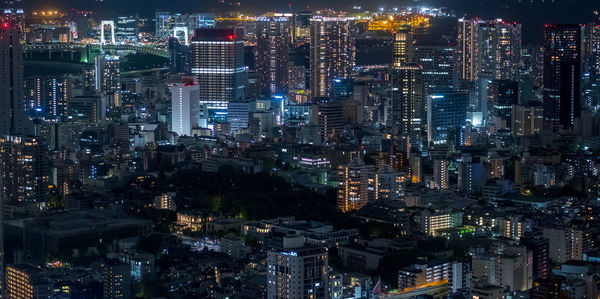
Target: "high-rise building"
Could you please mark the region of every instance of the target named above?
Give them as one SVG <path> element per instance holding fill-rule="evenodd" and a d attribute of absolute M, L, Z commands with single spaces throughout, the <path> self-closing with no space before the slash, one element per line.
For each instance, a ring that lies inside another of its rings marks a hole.
<path fill-rule="evenodd" d="M 401 146 L 406 152 L 410 152 L 412 148 L 419 150 L 422 143 L 425 119 L 424 110 L 424 93 L 422 69 L 417 65 L 401 65 L 394 68 L 392 72 L 392 96 L 391 100 L 392 112 L 392 122 L 394 126 L 398 126 L 398 134 L 401 139 L 403 144 Z"/>
<path fill-rule="evenodd" d="M 101 265 L 103 286 L 104 290 L 104 299 L 120 299 L 131 298 L 131 285 L 132 281 L 131 272 L 131 265 L 120 261 L 117 259 L 106 259 Z"/>
<path fill-rule="evenodd" d="M 395 33 L 393 41 L 393 48 L 392 52 L 393 60 L 392 68 L 398 68 L 404 65 L 413 61 L 413 45 L 414 37 L 410 30 L 411 29 L 401 29 Z"/>
<path fill-rule="evenodd" d="M 521 24 L 506 22 L 500 19 L 479 22 L 477 37 L 479 60 L 479 72 L 478 77 L 494 79 L 507 79 L 514 80 L 517 78 L 520 66 L 521 36 Z"/>
<path fill-rule="evenodd" d="M 71 96 L 71 78 L 68 76 L 33 76 L 25 79 L 25 89 L 26 103 L 29 108 L 38 110 L 46 117 L 50 119 L 57 119 L 66 114 L 68 100 Z"/>
<path fill-rule="evenodd" d="M 47 190 L 49 177 L 46 153 L 47 153 L 47 147 L 41 138 L 34 137 L 16 136 L 7 135 L 0 138 L 0 153 L 3 189 L 5 202 L 40 202 L 44 200 Z"/>
<path fill-rule="evenodd" d="M 192 82 L 188 83 L 180 83 L 174 84 L 171 88 L 171 109 L 172 113 L 171 122 L 171 130 L 181 136 L 192 136 L 192 129 L 198 127 L 199 123 L 200 113 L 199 90 L 199 86 Z"/>
<path fill-rule="evenodd" d="M 172 37 L 168 40 L 169 60 L 169 67 L 171 72 L 175 73 L 184 74 L 188 74 L 191 72 L 190 57 L 190 47 L 186 45 L 181 43 L 178 38 Z"/>
<path fill-rule="evenodd" d="M 435 186 L 434 187 L 438 189 L 449 189 L 449 177 L 448 168 L 450 163 L 447 159 L 439 158 L 434 159 L 433 173 Z"/>
<path fill-rule="evenodd" d="M 328 256 L 327 252 L 323 247 L 304 246 L 304 236 L 289 236 L 284 238 L 282 246 L 270 249 L 267 254 L 267 298 L 271 299 L 316 298 L 330 298 L 329 289 L 329 279 Z"/>
<path fill-rule="evenodd" d="M 18 23 L 14 20 L 5 20 L 0 31 L 0 81 L 2 85 L 0 88 L 0 133 L 5 135 L 9 134 L 13 135 L 18 134 L 29 134 L 33 133 L 33 124 L 28 118 L 27 108 L 24 95 L 23 48 L 20 42 L 21 32 Z"/>
<path fill-rule="evenodd" d="M 478 76 L 479 51 L 477 41 L 479 22 L 481 21 L 476 20 L 460 18 L 458 22 L 457 51 L 458 56 L 457 65 L 458 78 L 464 80 L 471 81 L 475 81 Z"/>
<path fill-rule="evenodd" d="M 255 57 L 255 64 L 256 70 L 260 76 L 259 80 L 261 85 L 263 94 L 269 95 L 278 94 L 283 94 L 287 93 L 289 74 L 288 52 L 290 40 L 290 20 L 286 17 L 260 17 L 255 20 L 256 28 L 256 40 L 257 38 Z"/>
<path fill-rule="evenodd" d="M 6 266 L 6 298 L 30 298 L 34 299 L 51 298 L 52 294 L 51 285 L 50 281 L 46 279 L 40 269 L 28 264 L 16 264 Z"/>
<path fill-rule="evenodd" d="M 338 174 L 340 181 L 337 194 L 337 206 L 339 210 L 345 213 L 355 210 L 358 210 L 366 205 L 369 200 L 369 186 L 372 181 L 378 181 L 374 166 L 370 165 L 366 165 L 359 160 L 355 160 L 348 165 L 341 165 L 338 170 Z"/>
<path fill-rule="evenodd" d="M 120 106 L 121 87 L 120 64 L 120 57 L 118 56 L 107 55 L 103 54 L 96 57 L 95 66 L 95 83 L 96 91 L 100 93 L 106 97 L 107 107 L 112 108 Z"/>
<path fill-rule="evenodd" d="M 576 118 L 580 117 L 581 113 L 581 26 L 577 24 L 570 25 L 566 24 L 559 25 L 546 25 L 544 31 L 544 78 L 543 82 L 544 122 L 545 127 L 554 131 L 562 129 L 573 129 Z"/>
<path fill-rule="evenodd" d="M 584 61 L 584 73 L 589 74 L 589 82 L 593 82 L 596 83 L 600 82 L 600 25 L 596 24 L 589 24 L 585 26 L 584 43 L 585 54 Z"/>
<path fill-rule="evenodd" d="M 207 106 L 209 121 L 214 122 L 226 121 L 228 102 L 245 97 L 245 84 L 244 47 L 243 34 L 240 30 L 229 28 L 220 28 L 218 29 L 197 29 L 191 42 L 192 59 L 191 64 L 193 73 L 196 77 L 199 89 L 200 104 Z"/>
<path fill-rule="evenodd" d="M 311 27 L 310 60 L 310 86 L 312 97 L 331 97 L 333 81 L 336 78 L 349 78 L 354 64 L 354 49 L 353 38 L 351 32 L 351 20 L 344 17 L 316 17 L 310 20 Z"/>
<path fill-rule="evenodd" d="M 487 110 L 486 123 L 495 125 L 499 128 L 511 130 L 512 124 L 512 115 L 513 105 L 517 105 L 519 92 L 518 91 L 519 85 L 517 81 L 507 80 L 493 80 L 488 84 L 487 93 L 488 98 L 487 101 Z"/>
<path fill-rule="evenodd" d="M 454 130 L 462 128 L 466 122 L 466 112 L 468 104 L 468 95 L 463 93 L 443 93 L 428 96 L 428 100 L 427 111 L 428 115 L 427 120 L 427 131 L 429 143 L 438 144 L 446 143 L 451 136 L 448 135 L 449 130 Z"/>
<path fill-rule="evenodd" d="M 115 36 L 118 41 L 133 42 L 138 42 L 139 26 L 139 19 L 135 16 L 118 16 L 115 22 Z"/>
<path fill-rule="evenodd" d="M 416 45 L 414 48 L 414 56 L 413 61 L 421 66 L 422 70 L 424 87 L 427 94 L 446 92 L 452 91 L 454 85 L 455 49 L 454 47 L 444 46 L 434 46 Z"/>

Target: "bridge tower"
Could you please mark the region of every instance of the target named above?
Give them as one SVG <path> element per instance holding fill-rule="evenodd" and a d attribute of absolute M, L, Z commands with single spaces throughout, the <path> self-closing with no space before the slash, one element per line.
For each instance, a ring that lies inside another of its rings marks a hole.
<path fill-rule="evenodd" d="M 178 34 L 183 32 L 184 36 L 184 41 L 186 46 L 189 46 L 189 35 L 187 26 L 175 26 L 173 29 L 173 37 L 178 38 Z"/>
<path fill-rule="evenodd" d="M 101 20 L 100 37 L 100 42 L 101 46 L 106 44 L 105 35 L 105 27 L 109 25 L 111 35 L 111 39 L 110 44 L 116 44 L 115 39 L 115 26 L 114 21 L 110 20 L 103 20 L 102 22 Z"/>

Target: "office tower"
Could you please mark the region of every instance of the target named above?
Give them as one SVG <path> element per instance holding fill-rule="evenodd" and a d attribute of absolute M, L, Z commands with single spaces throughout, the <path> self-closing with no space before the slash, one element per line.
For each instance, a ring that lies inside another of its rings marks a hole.
<path fill-rule="evenodd" d="M 376 176 L 374 166 L 370 165 L 366 165 L 359 160 L 355 160 L 348 165 L 343 165 L 339 166 L 338 173 L 340 183 L 337 194 L 337 208 L 344 213 L 360 209 L 368 203 L 370 179 Z"/>
<path fill-rule="evenodd" d="M 329 279 L 328 256 L 327 252 L 323 247 L 304 246 L 304 236 L 284 236 L 282 246 L 270 249 L 267 254 L 267 299 L 320 298 L 329 298 Z"/>
<path fill-rule="evenodd" d="M 413 61 L 413 45 L 414 37 L 410 30 L 411 29 L 405 29 L 403 28 L 396 32 L 394 36 L 392 53 L 393 63 L 392 65 L 394 69 L 402 66 Z"/>
<path fill-rule="evenodd" d="M 95 83 L 96 91 L 105 96 L 108 108 L 120 107 L 121 78 L 120 73 L 120 56 L 115 56 L 102 54 L 97 56 L 95 62 Z"/>
<path fill-rule="evenodd" d="M 414 54 L 413 61 L 417 64 L 421 66 L 422 70 L 424 87 L 427 94 L 439 93 L 452 91 L 454 84 L 455 48 L 447 46 L 428 46 L 416 45 L 414 48 Z"/>
<path fill-rule="evenodd" d="M 46 154 L 47 148 L 42 139 L 34 137 L 16 136 L 7 136 L 0 137 L 0 152 L 3 188 L 5 202 L 41 202 L 45 197 L 49 179 L 47 160 Z"/>
<path fill-rule="evenodd" d="M 478 29 L 480 21 L 476 20 L 472 20 L 462 18 L 458 20 L 457 51 L 458 58 L 457 61 L 457 70 L 459 79 L 470 81 L 474 81 L 478 78 L 479 58 L 477 38 Z"/>
<path fill-rule="evenodd" d="M 524 235 L 521 239 L 521 244 L 527 248 L 527 250 L 531 251 L 533 259 L 532 266 L 532 278 L 534 281 L 543 279 L 547 278 L 550 270 L 549 255 L 549 243 L 548 239 L 544 238 L 541 232 L 532 232 Z"/>
<path fill-rule="evenodd" d="M 135 16 L 120 16 L 116 18 L 115 27 L 115 36 L 118 41 L 131 42 L 138 42 L 139 26 L 139 19 Z"/>
<path fill-rule="evenodd" d="M 531 136 L 537 134 L 539 134 L 543 127 L 543 108 L 541 103 L 531 102 L 524 105 L 513 105 L 512 118 L 513 122 L 512 127 L 512 131 L 514 135 L 519 137 L 526 136 Z"/>
<path fill-rule="evenodd" d="M 521 36 L 521 24 L 505 22 L 500 19 L 483 21 L 478 19 L 467 19 L 461 18 L 458 22 L 457 51 L 458 53 L 457 70 L 459 79 L 470 81 L 475 81 L 480 77 L 492 79 L 516 79 L 520 66 Z"/>
<path fill-rule="evenodd" d="M 164 38 L 168 36 L 173 36 L 175 27 L 186 28 L 189 33 L 193 33 L 196 28 L 213 28 L 216 24 L 216 15 L 212 13 L 176 13 L 165 11 L 156 11 L 155 32 L 155 36 L 159 38 Z"/>
<path fill-rule="evenodd" d="M 352 79 L 336 78 L 333 80 L 332 93 L 332 98 L 335 100 L 346 100 L 352 97 L 353 92 L 354 88 L 354 82 Z"/>
<path fill-rule="evenodd" d="M 51 282 L 45 278 L 41 270 L 28 264 L 16 264 L 6 266 L 6 298 L 30 298 L 39 299 L 52 297 Z"/>
<path fill-rule="evenodd" d="M 250 102 L 246 101 L 235 101 L 229 103 L 227 118 L 227 122 L 229 122 L 231 127 L 231 132 L 234 132 L 238 130 L 248 128 L 250 112 Z"/>
<path fill-rule="evenodd" d="M 208 117 L 211 122 L 221 122 L 226 120 L 228 102 L 245 97 L 245 82 L 244 47 L 243 34 L 240 30 L 229 28 L 222 28 L 218 29 L 197 29 L 192 40 L 191 49 L 192 53 L 192 72 L 196 77 L 199 90 L 200 105 L 206 105 L 208 109 Z"/>
<path fill-rule="evenodd" d="M 169 66 L 170 72 L 174 73 L 183 74 L 188 74 L 191 72 L 190 59 L 190 47 L 184 44 L 180 43 L 179 39 L 172 37 L 168 40 L 169 60 Z"/>
<path fill-rule="evenodd" d="M 459 130 L 466 124 L 466 112 L 468 104 L 468 95 L 463 93 L 443 93 L 428 96 L 428 100 L 427 111 L 428 115 L 427 122 L 427 126 L 428 142 L 435 144 L 444 144 L 453 137 L 449 135 L 449 131 L 454 130 Z"/>
<path fill-rule="evenodd" d="M 589 75 L 589 82 L 600 83 L 600 25 L 596 24 L 589 24 L 585 26 L 584 37 L 584 47 L 585 51 L 584 64 L 584 73 Z"/>
<path fill-rule="evenodd" d="M 261 86 L 262 93 L 266 95 L 283 94 L 287 92 L 289 75 L 288 52 L 290 40 L 290 22 L 288 18 L 284 17 L 260 17 L 255 20 L 256 30 L 256 37 L 255 66 L 258 73 Z"/>
<path fill-rule="evenodd" d="M 441 158 L 435 158 L 434 161 L 433 172 L 435 188 L 440 189 L 449 189 L 449 177 L 448 168 L 450 164 L 448 160 Z"/>
<path fill-rule="evenodd" d="M 393 68 L 391 76 L 392 86 L 391 100 L 392 108 L 392 124 L 398 127 L 398 134 L 402 141 L 401 147 L 406 153 L 410 152 L 412 148 L 420 150 L 422 142 L 424 127 L 423 129 L 425 119 L 424 114 L 424 92 L 422 70 L 418 65 L 401 65 Z"/>
<path fill-rule="evenodd" d="M 24 96 L 23 49 L 20 42 L 21 32 L 16 21 L 13 20 L 9 21 L 4 21 L 2 28 L 0 28 L 0 80 L 1 84 L 0 91 L 0 134 L 6 135 L 25 134 L 29 134 L 33 133 L 33 124 L 28 118 L 28 114 Z"/>
<path fill-rule="evenodd" d="M 582 47 L 584 55 L 583 58 L 583 80 L 582 84 L 583 94 L 582 102 L 581 106 L 588 109 L 600 105 L 600 25 L 592 23 L 584 26 L 583 43 Z"/>
<path fill-rule="evenodd" d="M 117 259 L 106 259 L 101 265 L 103 287 L 104 289 L 104 298 L 106 299 L 131 298 L 131 285 L 132 281 L 131 274 L 131 265 L 122 262 Z"/>
<path fill-rule="evenodd" d="M 546 25 L 544 31 L 544 82 L 543 91 L 544 113 L 544 123 L 545 127 L 554 131 L 562 129 L 573 129 L 575 119 L 581 116 L 581 88 L 580 84 L 581 76 L 581 26 L 576 24 L 570 25 Z"/>
<path fill-rule="evenodd" d="M 104 121 L 106 118 L 106 109 L 105 98 L 98 96 L 77 96 L 69 99 L 67 106 L 67 119 L 71 121 L 93 123 Z"/>
<path fill-rule="evenodd" d="M 494 79 L 506 79 L 515 80 L 518 76 L 520 65 L 521 37 L 521 24 L 505 22 L 500 19 L 479 22 L 477 37 L 479 62 L 479 72 L 478 77 Z"/>
<path fill-rule="evenodd" d="M 199 95 L 200 91 L 198 85 L 191 82 L 187 83 L 180 83 L 174 84 L 171 88 L 171 108 L 172 114 L 171 121 L 171 130 L 181 136 L 191 136 L 192 129 L 197 128 L 199 124 L 200 110 Z"/>
<path fill-rule="evenodd" d="M 349 78 L 354 64 L 354 46 L 350 28 L 351 24 L 349 19 L 344 17 L 318 17 L 310 20 L 311 31 L 310 56 L 310 72 L 311 82 L 310 86 L 312 97 L 331 97 L 333 81 L 336 78 Z"/>
<path fill-rule="evenodd" d="M 488 98 L 487 103 L 487 110 L 486 123 L 494 124 L 499 129 L 506 129 L 511 130 L 512 124 L 512 111 L 513 105 L 518 105 L 518 98 L 519 94 L 518 89 L 519 85 L 517 81 L 505 80 L 493 80 L 488 84 L 487 93 Z"/>

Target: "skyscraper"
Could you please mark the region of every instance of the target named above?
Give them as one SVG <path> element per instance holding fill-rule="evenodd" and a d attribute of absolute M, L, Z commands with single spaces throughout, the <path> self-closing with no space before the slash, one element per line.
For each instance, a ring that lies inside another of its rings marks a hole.
<path fill-rule="evenodd" d="M 543 91 L 544 113 L 544 126 L 555 131 L 562 129 L 572 129 L 575 121 L 581 114 L 581 56 L 581 26 L 577 24 L 563 24 L 561 25 L 546 25 L 544 32 L 544 82 Z"/>
<path fill-rule="evenodd" d="M 495 124 L 497 128 L 505 128 L 510 130 L 512 126 L 512 106 L 518 104 L 518 89 L 519 85 L 517 81 L 505 80 L 492 80 L 488 86 L 488 98 L 487 103 L 488 107 L 487 110 L 488 114 L 486 123 Z"/>
<path fill-rule="evenodd" d="M 500 19 L 479 22 L 477 29 L 478 30 L 477 37 L 479 61 L 478 77 L 494 79 L 516 79 L 519 71 L 520 63 L 521 37 L 521 24 L 506 22 Z"/>
<path fill-rule="evenodd" d="M 354 46 L 350 28 L 352 23 L 348 18 L 342 17 L 316 17 L 310 20 L 311 28 L 310 70 L 311 78 L 310 90 L 313 97 L 327 97 L 331 96 L 333 81 L 336 78 L 349 78 L 354 64 Z"/>
<path fill-rule="evenodd" d="M 15 20 L 4 20 L 0 29 L 0 129 L 0 134 L 9 134 L 13 135 L 18 134 L 29 134 L 33 133 L 33 125 L 27 116 L 27 109 L 24 94 L 23 49 L 20 42 L 21 34 L 18 24 Z"/>
<path fill-rule="evenodd" d="M 120 71 L 120 56 L 107 55 L 103 54 L 96 57 L 95 66 L 95 84 L 96 90 L 107 98 L 106 100 L 108 108 L 120 107 L 120 101 L 121 80 Z"/>
<path fill-rule="evenodd" d="M 405 29 L 404 28 L 396 32 L 394 36 L 393 45 L 393 49 L 392 53 L 393 57 L 393 68 L 397 68 L 402 66 L 412 61 L 413 57 L 413 45 L 414 37 L 410 30 L 411 29 Z"/>
<path fill-rule="evenodd" d="M 521 34 L 521 24 L 506 22 L 500 19 L 492 20 L 467 19 L 461 18 L 458 22 L 457 48 L 458 52 L 457 70 L 459 75 L 459 79 L 470 81 L 474 81 L 481 77 L 491 79 L 516 79 L 520 64 Z"/>
<path fill-rule="evenodd" d="M 454 85 L 455 48 L 447 46 L 426 46 L 418 45 L 414 47 L 414 52 L 413 61 L 422 67 L 423 81 L 425 91 L 429 94 L 444 92 L 448 92 L 452 90 Z"/>
<path fill-rule="evenodd" d="M 408 153 L 413 147 L 419 150 L 424 129 L 424 91 L 422 71 L 420 66 L 411 64 L 394 67 L 391 80 L 392 82 L 392 119 L 393 125 L 399 128 L 398 135 L 403 141 L 402 148 Z"/>
<path fill-rule="evenodd" d="M 448 135 L 449 130 L 454 130 L 459 129 L 466 124 L 466 113 L 468 102 L 468 95 L 463 93 L 443 93 L 428 96 L 428 102 L 427 109 L 428 117 L 427 121 L 428 131 L 427 129 L 429 143 L 440 144 L 446 143 L 451 136 Z"/>
<path fill-rule="evenodd" d="M 196 77 L 199 89 L 200 104 L 207 106 L 210 121 L 215 122 L 226 121 L 228 102 L 245 97 L 245 84 L 244 47 L 243 34 L 240 30 L 229 28 L 220 28 L 218 29 L 197 29 L 191 43 L 192 59 L 192 72 Z"/>
<path fill-rule="evenodd" d="M 474 81 L 477 79 L 478 65 L 478 56 L 477 35 L 479 24 L 479 20 L 475 20 L 460 18 L 458 22 L 457 50 L 458 54 L 457 66 L 458 78 L 463 80 Z"/>
<path fill-rule="evenodd" d="M 260 17 L 255 20 L 256 24 L 256 32 L 257 42 L 255 56 L 256 70 L 259 74 L 259 79 L 262 89 L 263 94 L 269 95 L 276 94 L 284 94 L 287 90 L 288 79 L 289 75 L 288 52 L 290 36 L 290 23 L 288 17 Z"/>

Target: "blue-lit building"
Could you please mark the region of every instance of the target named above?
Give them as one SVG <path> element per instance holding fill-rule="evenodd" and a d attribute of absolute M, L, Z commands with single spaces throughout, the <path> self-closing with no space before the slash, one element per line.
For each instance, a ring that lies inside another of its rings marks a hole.
<path fill-rule="evenodd" d="M 459 130 L 466 124 L 467 110 L 469 99 L 467 94 L 463 93 L 445 93 L 441 94 L 436 94 L 428 96 L 428 107 L 427 111 L 428 117 L 428 143 L 441 144 L 446 143 L 449 137 L 448 134 L 448 130 L 452 131 Z"/>
<path fill-rule="evenodd" d="M 333 99 L 337 100 L 340 99 L 347 99 L 352 97 L 353 90 L 354 86 L 354 83 L 352 79 L 339 78 L 335 78 L 333 81 Z"/>

